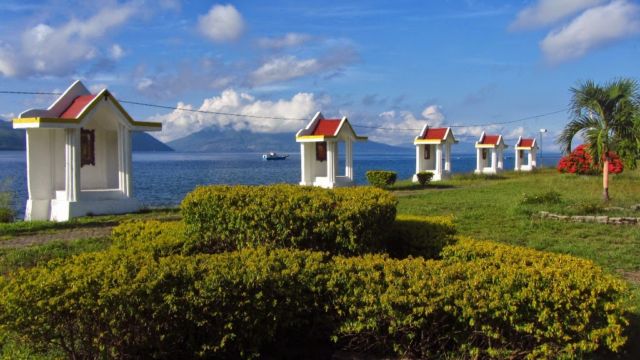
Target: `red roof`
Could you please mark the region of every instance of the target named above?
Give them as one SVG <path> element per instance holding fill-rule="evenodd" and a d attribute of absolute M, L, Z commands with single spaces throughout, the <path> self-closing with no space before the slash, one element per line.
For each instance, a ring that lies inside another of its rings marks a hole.
<path fill-rule="evenodd" d="M 86 106 L 89 103 L 95 98 L 95 95 L 82 95 L 75 98 L 66 110 L 62 112 L 62 114 L 58 117 L 65 119 L 75 119 L 79 116 L 81 112 Z"/>
<path fill-rule="evenodd" d="M 422 139 L 439 140 L 443 140 L 447 132 L 448 128 L 428 128 L 425 134 Z"/>
<path fill-rule="evenodd" d="M 500 135 L 485 135 L 483 140 L 481 143 L 481 144 L 490 145 L 497 145 Z"/>
<path fill-rule="evenodd" d="M 340 125 L 341 119 L 322 119 L 318 121 L 318 123 L 313 131 L 312 135 L 334 136 L 336 131 Z"/>
<path fill-rule="evenodd" d="M 520 142 L 517 146 L 520 147 L 533 147 L 534 139 L 528 138 L 522 138 Z"/>

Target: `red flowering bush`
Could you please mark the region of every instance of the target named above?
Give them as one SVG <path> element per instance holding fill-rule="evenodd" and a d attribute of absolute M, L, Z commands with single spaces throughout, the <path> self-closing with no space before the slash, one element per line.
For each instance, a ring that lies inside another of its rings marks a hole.
<path fill-rule="evenodd" d="M 582 144 L 575 148 L 571 153 L 560 160 L 557 166 L 558 171 L 564 173 L 587 174 L 591 175 L 595 174 L 599 174 L 602 172 L 602 168 L 595 165 L 586 145 Z M 615 152 L 609 151 L 609 173 L 616 174 L 622 172 L 624 168 L 623 164 L 618 155 Z"/>

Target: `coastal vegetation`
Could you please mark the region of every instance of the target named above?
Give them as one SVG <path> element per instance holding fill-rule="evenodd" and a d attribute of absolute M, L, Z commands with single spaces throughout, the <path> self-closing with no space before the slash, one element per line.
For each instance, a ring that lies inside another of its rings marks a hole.
<path fill-rule="evenodd" d="M 369 254 L 345 257 L 338 250 L 291 243 L 274 247 L 270 241 L 246 243 L 237 250 L 209 246 L 210 238 L 197 247 L 200 238 L 196 227 L 187 232 L 186 214 L 159 212 L 119 218 L 111 216 L 110 223 L 119 223 L 108 240 L 82 241 L 65 250 L 57 243 L 59 259 L 37 261 L 36 247 L 4 251 L 3 258 L 22 252 L 5 263 L 0 308 L 2 350 L 19 349 L 48 356 L 135 356 L 142 353 L 158 358 L 184 356 L 223 357 L 267 356 L 286 348 L 292 358 L 312 350 L 320 359 L 337 350 L 411 357 L 575 357 L 587 356 L 632 358 L 637 353 L 638 283 L 640 227 L 599 224 L 575 224 L 546 221 L 536 215 L 541 210 L 575 214 L 585 210 L 633 216 L 633 205 L 640 203 L 640 178 L 636 170 L 613 176 L 612 181 L 620 194 L 605 207 L 598 200 L 600 194 L 597 177 L 560 174 L 553 169 L 527 174 L 507 173 L 491 178 L 460 176 L 441 184 L 409 189 L 404 181 L 397 184 L 398 213 L 388 233 L 380 234 L 383 247 L 368 250 Z M 260 195 L 245 189 L 222 191 L 223 187 L 203 187 L 185 200 L 184 208 L 214 200 L 232 212 L 240 210 L 239 198 L 254 198 L 264 212 L 270 201 L 279 202 L 277 195 Z M 371 188 L 357 189 L 379 199 L 385 209 L 389 193 Z M 26 233 L 14 230 L 2 242 L 13 241 Z M 305 204 L 304 196 L 287 196 L 298 200 L 286 205 Z M 304 193 L 303 188 L 285 186 L 280 190 Z M 260 229 L 242 223 L 242 234 Z M 189 215 L 196 218 L 203 207 Z M 328 223 L 325 232 L 338 225 Z M 285 222 L 273 226 L 290 226 Z"/>
<path fill-rule="evenodd" d="M 376 187 L 380 188 L 384 188 L 392 185 L 396 182 L 397 178 L 397 173 L 393 171 L 377 170 L 371 170 L 366 172 L 366 177 L 369 184 Z"/>
<path fill-rule="evenodd" d="M 640 89 L 637 82 L 631 79 L 618 79 L 602 85 L 597 84 L 591 80 L 580 83 L 575 87 L 571 88 L 572 96 L 570 107 L 572 117 L 571 121 L 567 124 L 558 138 L 558 142 L 567 153 L 571 152 L 571 145 L 575 136 L 579 134 L 584 137 L 587 145 L 586 149 L 595 165 L 601 165 L 603 177 L 603 201 L 609 201 L 609 163 L 614 152 L 619 151 L 623 154 L 628 166 L 634 167 L 640 151 L 638 142 L 640 126 Z"/>

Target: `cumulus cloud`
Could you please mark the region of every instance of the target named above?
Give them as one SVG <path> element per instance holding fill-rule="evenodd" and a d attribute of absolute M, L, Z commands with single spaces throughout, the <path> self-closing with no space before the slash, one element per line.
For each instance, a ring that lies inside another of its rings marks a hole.
<path fill-rule="evenodd" d="M 595 7 L 587 10 L 561 29 L 550 32 L 540 44 L 546 59 L 553 64 L 584 56 L 590 50 L 640 32 L 640 6 L 624 0 L 616 0 L 606 5 Z"/>
<path fill-rule="evenodd" d="M 539 0 L 535 3 L 519 12 L 516 19 L 510 26 L 510 30 L 517 30 L 538 28 L 553 24 L 567 17 L 589 8 L 603 3 L 606 0 Z"/>
<path fill-rule="evenodd" d="M 232 89 L 227 89 L 218 96 L 206 99 L 197 107 L 179 102 L 176 107 L 198 110 L 273 117 L 310 119 L 312 115 L 326 103 L 327 99 L 318 99 L 313 93 L 297 93 L 289 99 L 267 100 L 260 100 L 245 92 L 239 92 Z M 168 114 L 151 117 L 150 121 L 159 121 L 163 123 L 163 132 L 157 137 L 163 141 L 169 141 L 177 139 L 211 126 L 223 128 L 231 128 L 237 130 L 249 130 L 253 132 L 292 132 L 302 127 L 306 123 L 299 121 L 289 121 L 274 119 L 245 118 L 233 116 L 209 114 L 176 110 Z"/>
<path fill-rule="evenodd" d="M 267 49 L 278 50 L 291 47 L 299 46 L 311 40 L 312 38 L 309 34 L 295 33 L 288 33 L 281 37 L 265 37 L 258 39 L 257 44 L 261 47 Z"/>
<path fill-rule="evenodd" d="M 242 15 L 238 12 L 234 6 L 230 4 L 226 5 L 218 5 L 211 6 L 211 8 L 207 14 L 199 17 L 198 24 L 199 31 L 205 36 L 215 42 L 224 42 L 237 40 L 242 34 L 245 28 L 245 23 Z"/>
<path fill-rule="evenodd" d="M 355 60 L 356 56 L 355 52 L 348 49 L 344 51 L 337 51 L 331 56 L 316 58 L 300 59 L 295 56 L 289 55 L 273 58 L 267 61 L 251 73 L 250 78 L 250 82 L 254 85 L 261 85 L 289 80 L 311 75 L 323 73 L 333 73 L 328 76 L 334 75 L 340 71 L 343 67 L 351 63 Z"/>
<path fill-rule="evenodd" d="M 72 19 L 66 23 L 56 27 L 41 23 L 25 31 L 13 41 L 0 41 L 0 73 L 6 77 L 41 75 L 67 75 L 77 70 L 77 66 L 93 61 L 97 62 L 102 61 L 107 54 L 101 54 L 98 45 L 99 41 L 111 31 L 129 20 L 138 11 L 135 6 L 129 4 L 118 6 L 110 6 L 101 10 L 95 15 L 85 20 Z M 113 48 L 110 55 L 114 55 Z"/>
<path fill-rule="evenodd" d="M 421 113 L 421 117 L 417 117 L 413 112 L 405 110 L 392 110 L 383 112 L 379 114 L 376 124 L 384 129 L 375 129 L 369 137 L 374 141 L 381 142 L 393 145 L 406 145 L 408 141 L 412 141 L 418 132 L 427 124 L 432 127 L 442 126 L 445 121 L 445 116 L 442 112 L 441 106 L 437 105 L 426 106 Z"/>

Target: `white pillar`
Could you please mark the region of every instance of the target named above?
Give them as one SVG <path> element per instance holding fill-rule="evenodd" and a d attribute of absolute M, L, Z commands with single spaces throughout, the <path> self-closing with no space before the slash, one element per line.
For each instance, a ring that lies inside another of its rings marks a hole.
<path fill-rule="evenodd" d="M 127 191 L 127 179 L 126 172 L 127 172 L 125 140 L 125 126 L 119 123 L 117 132 L 118 138 L 117 142 L 118 148 L 118 187 L 120 192 L 126 197 Z"/>
<path fill-rule="evenodd" d="M 521 150 L 516 149 L 515 152 L 515 163 L 514 170 L 516 171 L 520 171 L 521 167 L 521 157 L 520 159 Z"/>
<path fill-rule="evenodd" d="M 435 155 L 436 155 L 435 162 L 435 176 L 436 178 L 440 178 L 442 174 L 442 144 L 438 144 L 434 147 L 436 148 Z"/>
<path fill-rule="evenodd" d="M 476 149 L 477 155 L 476 173 L 482 173 L 483 169 L 483 166 L 482 151 L 481 147 Z"/>
<path fill-rule="evenodd" d="M 498 163 L 498 155 L 497 150 L 496 148 L 492 148 L 491 151 L 491 167 L 493 172 L 496 173 L 499 166 Z"/>
<path fill-rule="evenodd" d="M 75 202 L 79 199 L 80 183 L 80 129 L 65 129 L 65 186 L 66 200 L 69 202 Z"/>
<path fill-rule="evenodd" d="M 335 158 L 335 150 L 336 142 L 327 142 L 327 179 L 331 186 L 334 186 L 336 181 L 336 176 L 335 169 L 336 171 Z"/>
<path fill-rule="evenodd" d="M 352 142 L 351 138 L 346 140 L 345 149 L 345 168 L 346 166 L 345 173 L 346 177 L 351 181 L 353 181 L 353 159 Z"/>
<path fill-rule="evenodd" d="M 451 143 L 446 143 L 445 150 L 445 164 L 444 169 L 445 173 L 450 173 L 451 171 L 451 159 L 450 161 L 451 155 Z"/>
<path fill-rule="evenodd" d="M 306 168 L 306 160 L 305 143 L 300 143 L 300 148 L 301 168 L 301 178 L 300 185 L 307 185 L 306 182 L 307 173 Z"/>
<path fill-rule="evenodd" d="M 132 155 L 131 134 L 130 130 L 125 127 L 124 136 L 125 163 L 125 190 L 124 194 L 127 198 L 132 196 Z"/>
<path fill-rule="evenodd" d="M 532 148 L 530 152 L 529 153 L 529 163 L 532 169 L 536 168 L 537 166 L 536 154 L 537 152 L 535 148 Z"/>

